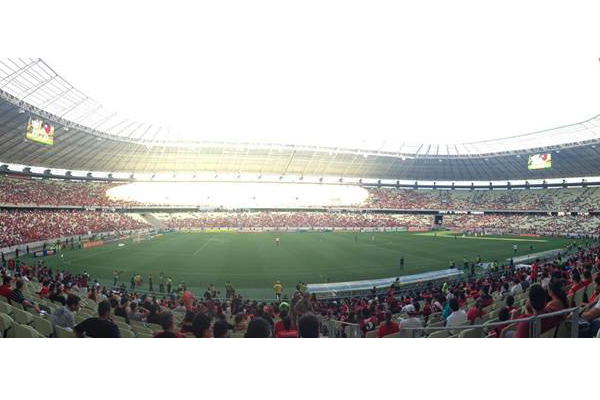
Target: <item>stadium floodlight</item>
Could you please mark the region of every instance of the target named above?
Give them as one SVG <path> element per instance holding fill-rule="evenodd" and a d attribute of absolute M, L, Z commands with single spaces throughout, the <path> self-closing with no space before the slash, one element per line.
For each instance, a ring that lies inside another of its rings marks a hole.
<path fill-rule="evenodd" d="M 24 114 L 25 112 L 25 110 L 21 108 L 20 107 L 19 112 L 20 114 Z"/>

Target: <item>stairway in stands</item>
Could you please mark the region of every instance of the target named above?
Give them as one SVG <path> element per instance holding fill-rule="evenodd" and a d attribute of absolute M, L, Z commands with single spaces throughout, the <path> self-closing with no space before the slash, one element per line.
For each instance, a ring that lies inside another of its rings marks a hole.
<path fill-rule="evenodd" d="M 160 231 L 167 230 L 167 226 L 161 221 L 151 214 L 147 213 L 139 213 L 140 217 L 147 223 L 153 226 L 155 230 Z"/>

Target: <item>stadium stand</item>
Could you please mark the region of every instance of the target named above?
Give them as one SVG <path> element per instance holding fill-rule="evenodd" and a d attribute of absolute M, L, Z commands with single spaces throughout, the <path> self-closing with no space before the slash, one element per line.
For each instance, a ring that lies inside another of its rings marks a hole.
<path fill-rule="evenodd" d="M 150 226 L 123 214 L 104 212 L 78 211 L 50 211 L 46 210 L 24 211 L 0 211 L 0 248 L 44 240 L 79 235 L 85 235 L 90 232 L 95 233 L 114 231 L 128 231 L 145 228 Z"/>

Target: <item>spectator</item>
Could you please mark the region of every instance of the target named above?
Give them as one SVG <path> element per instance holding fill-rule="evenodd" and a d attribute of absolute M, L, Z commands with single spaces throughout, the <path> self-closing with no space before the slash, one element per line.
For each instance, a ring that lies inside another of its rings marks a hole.
<path fill-rule="evenodd" d="M 398 323 L 397 323 L 392 320 L 392 312 L 386 312 L 385 320 L 382 324 L 381 323 L 377 332 L 377 337 L 382 338 L 385 336 L 399 332 L 399 327 Z"/>
<path fill-rule="evenodd" d="M 319 322 L 316 316 L 312 314 L 308 313 L 303 315 L 299 320 L 298 325 L 299 336 L 302 338 L 319 338 Z"/>
<path fill-rule="evenodd" d="M 455 327 L 467 325 L 468 321 L 466 312 L 460 309 L 457 299 L 454 298 L 450 300 L 449 305 L 452 312 L 446 320 L 446 327 Z M 456 333 L 453 331 L 449 331 L 453 334 Z"/>
<path fill-rule="evenodd" d="M 221 320 L 216 321 L 214 325 L 213 326 L 213 337 L 216 338 L 225 338 L 229 337 L 229 325 L 226 320 L 219 319 Z"/>
<path fill-rule="evenodd" d="M 520 282 L 518 278 L 515 278 L 513 281 L 513 285 L 510 290 L 510 292 L 513 296 L 517 296 L 523 292 L 523 289 Z"/>
<path fill-rule="evenodd" d="M 597 333 L 600 328 L 600 299 L 595 303 L 590 304 L 586 307 L 581 315 L 582 318 L 590 324 L 587 334 L 581 336 L 594 337 L 598 334 Z"/>
<path fill-rule="evenodd" d="M 68 328 L 72 329 L 75 324 L 75 319 L 73 314 L 79 310 L 80 303 L 80 299 L 77 295 L 69 294 L 66 301 L 66 305 L 56 310 L 54 314 L 51 316 L 50 320 L 53 326 L 54 331 L 56 326 L 64 328 Z"/>
<path fill-rule="evenodd" d="M 12 291 L 11 297 L 10 299 L 11 303 L 21 304 L 25 308 L 34 308 L 39 314 L 39 309 L 31 302 L 26 299 L 23 294 L 23 289 L 24 283 L 22 279 L 17 279 L 15 288 Z"/>
<path fill-rule="evenodd" d="M 298 333 L 296 329 L 293 329 L 291 318 L 290 318 L 285 311 L 283 314 L 282 320 L 277 323 L 281 323 L 280 329 L 276 329 L 276 333 L 275 331 L 276 338 L 298 338 Z"/>
<path fill-rule="evenodd" d="M 129 312 L 127 313 L 127 317 L 130 322 L 133 321 L 137 321 L 142 322 L 145 317 L 146 317 L 148 313 L 146 309 L 140 308 L 138 306 L 137 302 L 131 302 L 129 306 Z"/>
<path fill-rule="evenodd" d="M 98 305 L 98 313 L 99 317 L 92 317 L 87 319 L 75 326 L 74 331 L 78 337 L 82 337 L 86 336 L 96 338 L 116 338 L 120 337 L 120 331 L 118 326 L 110 320 L 110 315 L 111 309 L 109 300 L 103 300 Z"/>
<path fill-rule="evenodd" d="M 409 318 L 400 321 L 399 326 L 400 331 L 412 328 L 404 337 L 417 337 L 421 336 L 422 330 L 414 330 L 414 328 L 423 328 L 423 322 L 417 317 L 419 313 L 419 303 L 413 304 L 406 306 L 406 311 L 408 314 Z"/>
<path fill-rule="evenodd" d="M 195 313 L 187 310 L 182 321 L 181 326 L 180 332 L 185 335 L 186 334 L 193 334 L 193 330 L 192 325 L 195 318 Z"/>
<path fill-rule="evenodd" d="M 211 318 L 205 314 L 201 313 L 197 313 L 195 317 L 192 326 L 192 330 L 196 338 L 211 338 Z"/>
<path fill-rule="evenodd" d="M 256 317 L 252 319 L 248 325 L 246 333 L 244 337 L 249 338 L 269 338 L 271 333 L 270 328 L 268 322 L 261 318 Z"/>
<path fill-rule="evenodd" d="M 234 326 L 233 331 L 236 332 L 244 332 L 246 331 L 248 326 L 245 315 L 242 313 L 237 313 L 234 318 Z"/>
<path fill-rule="evenodd" d="M 483 303 L 482 299 L 478 299 L 472 307 L 468 312 L 467 314 L 467 318 L 471 324 L 475 324 L 475 322 L 477 319 L 482 317 L 487 314 L 483 309 Z"/>
<path fill-rule="evenodd" d="M 548 289 L 548 293 L 550 297 L 550 301 L 545 305 L 545 313 L 550 313 L 569 308 L 567 297 L 563 287 L 563 280 L 555 280 L 550 283 Z M 554 328 L 564 320 L 566 316 L 559 316 L 546 318 L 542 320 L 541 329 L 541 333 L 543 333 L 550 329 Z"/>
<path fill-rule="evenodd" d="M 127 296 L 122 296 L 119 305 L 115 308 L 114 313 L 117 317 L 118 316 L 125 318 L 127 324 L 131 323 L 130 322 L 127 310 L 128 310 L 128 306 L 129 300 Z"/>
<path fill-rule="evenodd" d="M 160 320 L 160 324 L 163 330 L 159 332 L 157 332 L 152 336 L 155 338 L 186 338 L 183 334 L 176 332 L 174 326 L 174 320 L 172 312 L 168 311 L 159 314 L 158 319 Z"/>
<path fill-rule="evenodd" d="M 503 307 L 499 310 L 498 317 L 499 321 L 501 322 L 505 322 L 510 320 L 510 315 L 509 308 L 507 307 Z M 509 323 L 505 323 L 507 324 L 498 325 L 494 328 L 493 332 L 497 338 L 500 338 L 501 336 L 502 331 L 509 325 Z"/>
<path fill-rule="evenodd" d="M 543 314 L 546 306 L 546 293 L 540 284 L 534 284 L 529 289 L 528 296 L 527 311 L 526 315 L 522 315 L 518 318 L 525 318 Z M 517 338 L 528 338 L 530 334 L 530 326 L 529 322 L 520 322 L 516 329 L 515 336 Z"/>
<path fill-rule="evenodd" d="M 2 278 L 3 283 L 0 287 L 0 296 L 4 296 L 8 301 L 12 298 L 12 294 L 11 283 L 12 279 L 8 276 L 3 276 L 3 280 Z"/>

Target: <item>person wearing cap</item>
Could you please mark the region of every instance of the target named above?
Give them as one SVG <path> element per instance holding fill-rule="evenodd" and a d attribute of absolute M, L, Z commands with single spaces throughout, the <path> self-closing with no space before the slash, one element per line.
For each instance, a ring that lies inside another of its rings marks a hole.
<path fill-rule="evenodd" d="M 419 302 L 414 304 L 410 304 L 405 307 L 404 310 L 408 315 L 408 318 L 402 319 L 399 323 L 399 327 L 400 331 L 410 328 L 423 328 L 423 323 L 418 317 L 420 309 Z M 405 337 L 417 337 L 421 335 L 421 330 L 411 330 L 407 331 Z"/>
<path fill-rule="evenodd" d="M 273 287 L 277 300 L 277 301 L 281 301 L 281 297 L 283 290 L 283 286 L 279 280 L 278 280 Z"/>

